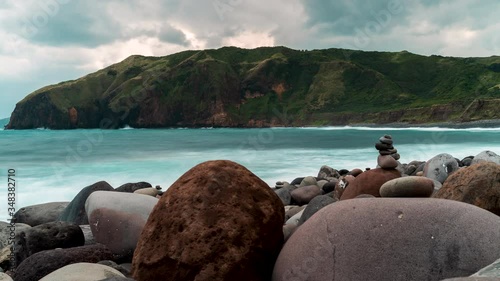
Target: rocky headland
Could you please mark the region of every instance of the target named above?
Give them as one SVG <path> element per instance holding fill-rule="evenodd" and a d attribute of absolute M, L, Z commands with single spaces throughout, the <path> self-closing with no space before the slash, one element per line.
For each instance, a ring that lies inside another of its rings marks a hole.
<path fill-rule="evenodd" d="M 52 129 L 97 128 L 109 129 L 130 126 L 136 128 L 199 127 L 320 126 L 362 124 L 403 124 L 407 125 L 449 122 L 453 125 L 484 120 L 500 120 L 500 57 L 476 58 L 460 58 L 418 55 L 407 52 L 369 52 L 335 49 L 301 51 L 283 47 L 266 47 L 248 50 L 234 47 L 225 47 L 215 50 L 187 51 L 163 57 L 131 56 L 123 61 L 78 79 L 44 87 L 30 94 L 18 103 L 7 125 L 6 129 L 23 129 L 46 128 Z"/>
<path fill-rule="evenodd" d="M 95 280 L 135 280 L 140 281 L 173 280 L 183 281 L 192 280 L 271 280 L 275 281 L 302 280 L 328 281 L 337 280 L 500 280 L 500 156 L 490 151 L 483 151 L 474 156 L 457 159 L 446 153 L 437 155 L 426 161 L 401 162 L 396 146 L 398 140 L 384 134 L 374 145 L 379 152 L 376 167 L 349 170 L 323 165 L 317 174 L 279 182 L 271 188 L 245 167 L 227 160 L 210 161 L 197 165 L 185 173 L 164 192 L 146 182 L 130 183 L 114 188 L 104 181 L 83 188 L 71 202 L 56 202 L 30 206 L 19 209 L 12 219 L 15 224 L 15 244 L 13 248 L 7 245 L 11 224 L 0 221 L 0 266 L 5 273 L 0 273 L 0 280 L 32 281 Z"/>

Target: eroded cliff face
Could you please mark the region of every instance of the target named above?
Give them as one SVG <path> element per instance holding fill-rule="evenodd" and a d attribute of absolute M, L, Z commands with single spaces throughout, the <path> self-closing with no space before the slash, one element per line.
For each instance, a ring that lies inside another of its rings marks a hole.
<path fill-rule="evenodd" d="M 45 87 L 31 94 L 17 104 L 6 129 L 48 128 L 53 129 L 95 128 L 109 129 L 130 126 L 138 128 L 179 127 L 252 127 L 291 126 L 405 123 L 414 124 L 444 122 L 465 122 L 489 119 L 500 119 L 500 72 L 490 66 L 500 64 L 500 57 L 469 59 L 419 56 L 405 52 L 396 53 L 354 52 L 347 62 L 341 51 L 333 49 L 303 52 L 280 47 L 249 50 L 234 48 L 184 52 L 164 57 L 149 57 L 135 56 L 79 79 Z M 452 71 L 463 76 L 449 77 Z"/>

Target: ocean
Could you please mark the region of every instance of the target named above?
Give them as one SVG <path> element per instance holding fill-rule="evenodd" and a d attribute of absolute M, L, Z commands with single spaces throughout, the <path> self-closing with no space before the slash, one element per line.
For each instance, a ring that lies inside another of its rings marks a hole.
<path fill-rule="evenodd" d="M 213 129 L 154 129 L 88 130 L 0 130 L 0 220 L 5 221 L 7 217 L 7 175 L 9 169 L 15 169 L 16 191 L 16 209 L 30 205 L 56 201 L 69 201 L 85 186 L 104 180 L 116 187 L 129 182 L 147 181 L 154 186 L 159 184 L 165 191 L 178 177 L 197 164 L 208 160 L 227 159 L 242 164 L 272 187 L 279 180 L 290 181 L 299 176 L 316 176 L 322 164 L 338 169 L 372 168 L 376 166 L 377 152 L 374 145 L 382 135 L 389 134 L 393 136 L 395 146 L 400 154 L 402 164 L 415 160 L 427 160 L 440 153 L 448 153 L 460 159 L 488 149 L 500 155 L 500 128 L 447 129 L 442 128 L 322 127 L 318 128 Z"/>

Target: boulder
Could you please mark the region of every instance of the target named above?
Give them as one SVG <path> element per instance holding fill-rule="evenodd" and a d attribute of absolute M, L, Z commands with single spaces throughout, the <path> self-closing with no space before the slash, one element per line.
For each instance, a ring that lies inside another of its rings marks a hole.
<path fill-rule="evenodd" d="M 212 280 L 268 280 L 272 272 L 273 265 L 283 243 L 284 206 L 278 196 L 270 189 L 268 185 L 244 167 L 231 161 L 220 160 L 204 162 L 192 168 L 177 180 L 163 195 L 152 211 L 139 240 L 133 259 L 132 272 L 134 279 L 141 281 L 165 280 L 165 275 L 171 280 L 195 280 L 199 281 Z"/>
<path fill-rule="evenodd" d="M 31 226 L 35 226 L 49 222 L 57 221 L 59 217 L 66 207 L 68 206 L 69 202 L 52 202 L 48 203 L 33 205 L 21 208 L 14 214 L 13 218 L 13 222 L 19 223 L 23 223 Z"/>
<path fill-rule="evenodd" d="M 125 277 L 122 273 L 108 266 L 92 263 L 85 263 L 76 263 L 67 265 L 43 277 L 40 281 L 55 281 L 68 280 L 89 281 L 102 280 L 107 278 L 116 277 Z"/>
<path fill-rule="evenodd" d="M 442 187 L 433 197 L 438 198 L 454 200 L 472 204 L 496 214 L 500 216 L 500 166 L 492 162 L 480 162 L 480 163 L 461 169 L 453 174 L 444 182 Z"/>
<path fill-rule="evenodd" d="M 380 193 L 381 197 L 431 197 L 434 191 L 434 184 L 433 180 L 424 177 L 412 176 L 407 176 L 391 180 L 383 184 L 380 189 Z"/>
<path fill-rule="evenodd" d="M 23 223 L 16 223 L 12 226 L 11 224 L 6 222 L 0 221 L 0 249 L 1 249 L 9 245 L 9 241 L 10 239 L 14 240 L 16 234 L 17 234 L 31 227 L 31 226 L 28 225 Z"/>
<path fill-rule="evenodd" d="M 370 194 L 376 197 L 380 197 L 379 191 L 381 186 L 388 181 L 400 177 L 400 173 L 396 170 L 392 169 L 385 169 L 377 168 L 364 172 L 357 177 L 346 188 L 341 195 L 340 200 L 352 199 L 361 194 Z"/>
<path fill-rule="evenodd" d="M 111 251 L 103 245 L 97 244 L 95 245 L 85 246 L 63 249 L 48 250 L 36 253 L 24 260 L 16 269 L 14 279 L 17 281 L 28 281 L 39 280 L 48 274 L 69 264 L 82 262 L 95 263 L 104 260 L 109 260 L 113 259 L 113 255 Z"/>
<path fill-rule="evenodd" d="M 132 193 L 139 189 L 148 188 L 152 187 L 153 186 L 149 183 L 145 182 L 139 182 L 137 183 L 128 183 L 124 184 L 119 187 L 115 189 L 115 191 Z"/>
<path fill-rule="evenodd" d="M 337 201 L 339 201 L 331 197 L 324 195 L 319 195 L 312 199 L 304 210 L 298 222 L 299 227 L 300 226 L 317 212 L 324 207 Z"/>
<path fill-rule="evenodd" d="M 491 151 L 484 151 L 475 156 L 471 162 L 471 165 L 476 164 L 482 162 L 492 162 L 497 164 L 500 165 L 500 156 L 495 153 Z"/>
<path fill-rule="evenodd" d="M 433 280 L 470 275 L 496 260 L 500 251 L 500 217 L 469 204 L 448 200 L 425 198 L 378 198 L 340 201 L 323 208 L 296 230 L 284 246 L 275 264 L 272 280 L 313 280 L 318 281 L 349 280 Z"/>
<path fill-rule="evenodd" d="M 59 248 L 67 248 L 83 246 L 85 242 L 85 239 L 82 231 L 78 225 L 66 222 L 50 222 L 48 223 L 42 224 L 25 230 L 18 233 L 15 238 L 15 243 L 14 252 L 17 264 L 19 264 L 28 257 L 38 252 Z"/>
<path fill-rule="evenodd" d="M 69 204 L 61 214 L 59 220 L 64 221 L 71 222 L 76 224 L 81 225 L 89 224 L 87 215 L 85 211 L 85 203 L 90 194 L 96 191 L 114 191 L 113 187 L 106 182 L 105 181 L 101 181 L 83 188 L 75 197 Z"/>
<path fill-rule="evenodd" d="M 424 167 L 424 176 L 438 181 L 442 183 L 446 180 L 448 176 L 459 169 L 459 166 L 455 158 L 448 154 L 444 153 L 436 156 L 427 161 Z"/>
<path fill-rule="evenodd" d="M 308 186 L 302 186 L 292 191 L 291 194 L 293 201 L 300 205 L 308 204 L 310 200 L 311 200 L 315 197 L 322 194 L 322 190 L 316 185 L 310 185 Z"/>
<path fill-rule="evenodd" d="M 88 216 L 92 233 L 96 242 L 105 245 L 115 254 L 122 256 L 128 256 L 132 257 L 133 252 L 143 228 L 153 208 L 158 201 L 158 199 L 147 195 L 109 191 L 96 191 L 89 196 L 85 205 L 85 210 Z"/>
<path fill-rule="evenodd" d="M 333 168 L 326 165 L 325 165 L 321 167 L 317 177 L 322 179 L 339 178 L 340 176 L 340 175 L 337 170 L 336 170 Z"/>

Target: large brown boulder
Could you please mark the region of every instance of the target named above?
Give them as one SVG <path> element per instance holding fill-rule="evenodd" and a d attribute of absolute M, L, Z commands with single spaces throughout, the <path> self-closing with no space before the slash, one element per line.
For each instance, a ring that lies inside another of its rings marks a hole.
<path fill-rule="evenodd" d="M 472 205 L 449 200 L 426 198 L 373 198 L 340 201 L 324 207 L 297 229 L 285 244 L 276 262 L 272 280 L 277 281 L 300 280 L 307 281 L 360 280 L 388 281 L 395 280 L 440 280 L 453 277 L 468 276 L 497 260 L 500 252 L 500 217 Z"/>
<path fill-rule="evenodd" d="M 459 170 L 450 176 L 444 183 L 442 187 L 433 197 L 438 198 L 455 200 L 475 205 L 494 213 L 500 216 L 500 165 L 490 162 L 482 162 Z"/>
<path fill-rule="evenodd" d="M 388 181 L 400 177 L 400 172 L 394 169 L 385 169 L 377 168 L 364 172 L 355 178 L 355 180 L 350 183 L 343 192 L 340 198 L 340 200 L 352 199 L 362 194 L 368 194 L 372 195 L 376 197 L 380 197 L 379 191 L 381 186 Z"/>
<path fill-rule="evenodd" d="M 278 196 L 260 179 L 244 167 L 234 162 L 221 160 L 205 162 L 196 166 L 179 178 L 163 195 L 152 211 L 140 237 L 133 257 L 132 274 L 137 281 L 174 280 L 190 281 L 227 280 L 250 281 L 269 280 L 275 260 L 283 243 L 282 225 L 284 220 L 284 207 Z"/>

